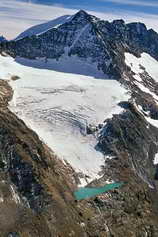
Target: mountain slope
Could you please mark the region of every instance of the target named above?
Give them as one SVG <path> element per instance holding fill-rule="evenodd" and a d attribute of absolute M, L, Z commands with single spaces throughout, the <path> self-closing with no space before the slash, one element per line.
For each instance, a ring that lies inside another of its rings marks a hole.
<path fill-rule="evenodd" d="M 48 147 L 41 142 L 36 134 L 32 131 L 6 107 L 13 94 L 13 91 L 6 81 L 0 80 L 0 151 L 1 149 L 0 163 L 0 236 L 15 237 L 23 237 L 27 236 L 32 237 L 65 236 L 69 236 L 72 232 L 76 236 L 91 236 L 88 233 L 95 231 L 93 228 L 94 222 L 91 217 L 95 212 L 95 210 L 91 204 L 86 203 L 83 205 L 77 207 L 74 201 L 73 192 L 75 186 L 73 169 L 69 165 L 64 165 Z M 85 211 L 85 217 L 78 214 Z M 87 208 L 91 212 L 86 216 Z M 83 229 L 82 225 L 83 221 L 85 225 Z M 97 232 L 100 227 L 96 228 Z M 90 218 L 88 222 L 86 219 Z"/>
<path fill-rule="evenodd" d="M 111 175 L 116 179 L 129 182 L 122 189 L 109 192 L 98 198 L 80 202 L 75 202 L 72 191 L 75 190 L 75 174 L 73 169 L 69 166 L 64 164 L 42 143 L 34 132 L 27 128 L 25 124 L 6 108 L 8 102 L 12 96 L 12 92 L 11 87 L 7 85 L 7 82 L 0 81 L 1 92 L 0 127 L 0 148 L 1 152 L 0 183 L 1 188 L 0 197 L 1 220 L 0 225 L 0 236 L 15 237 L 35 237 L 60 236 L 65 237 L 73 235 L 79 237 L 85 236 L 89 237 L 100 236 L 109 236 L 109 232 L 116 236 L 142 236 L 154 234 L 156 236 L 158 232 L 157 221 L 157 199 L 155 195 L 141 179 L 131 170 L 130 163 L 128 163 L 128 154 L 123 153 L 119 155 L 119 160 L 113 159 L 106 164 L 105 177 Z M 137 127 L 137 122 L 134 118 L 136 127 Z M 100 180 L 98 185 L 104 182 Z M 137 113 L 138 122 L 140 117 Z"/>
<path fill-rule="evenodd" d="M 26 158 L 24 154 L 25 145 L 20 151 L 22 161 L 29 161 L 36 168 L 31 171 L 31 185 L 34 187 L 38 186 L 37 192 L 29 193 L 32 189 L 18 182 L 18 174 L 23 174 L 23 167 L 18 159 L 14 155 L 13 169 L 5 171 L 11 176 L 18 195 L 29 203 L 37 199 L 37 203 L 29 206 L 28 211 L 35 211 L 34 217 L 41 211 L 38 217 L 44 219 L 43 230 L 48 229 L 48 236 L 81 236 L 148 237 L 158 235 L 157 182 L 158 176 L 156 163 L 158 150 L 158 94 L 157 89 L 158 61 L 158 34 L 152 30 L 147 30 L 145 25 L 141 23 L 135 23 L 125 24 L 123 20 L 116 20 L 112 22 L 103 21 L 80 10 L 70 21 L 39 35 L 28 37 L 15 41 L 0 44 L 2 55 L 0 59 L 0 76 L 10 82 L 14 95 L 9 107 L 18 121 L 16 125 L 21 127 L 20 118 L 43 139 L 60 158 L 50 157 L 56 163 L 55 167 L 48 162 L 48 170 L 43 168 L 43 163 L 37 167 L 35 164 L 39 158 L 33 156 Z M 77 188 L 77 185 L 102 186 L 109 182 L 116 182 L 121 180 L 126 184 L 120 189 L 114 190 L 97 197 L 76 203 L 71 193 Z M 12 130 L 16 123 L 10 119 L 11 126 L 7 130 L 12 135 L 19 136 L 18 129 Z M 39 198 L 44 192 L 42 203 L 48 202 L 51 207 L 49 212 L 47 208 L 41 209 Z M 32 155 L 40 143 L 41 149 L 45 147 L 36 137 L 34 147 L 29 149 Z M 25 236 L 24 232 L 15 225 L 10 231 L 19 233 L 21 237 Z M 28 225 L 26 229 L 27 236 L 32 237 L 32 226 Z M 27 134 L 27 140 L 31 136 L 31 146 L 33 132 L 25 127 Z M 40 224 L 35 226 L 35 236 L 40 236 Z M 55 199 L 47 200 L 47 194 L 51 195 Z M 0 148 L 4 153 L 5 147 L 3 142 Z M 50 150 L 44 158 L 47 162 Z M 55 218 L 50 215 L 54 209 Z M 4 126 L 8 126 L 2 116 Z M 5 54 L 13 55 L 14 59 Z M 36 221 L 31 220 L 34 226 Z M 26 131 L 21 131 L 25 135 Z M 15 140 L 15 144 L 20 140 Z M 8 139 L 10 144 L 12 140 Z M 23 178 L 25 183 L 25 174 Z"/>
<path fill-rule="evenodd" d="M 85 62 L 84 64 L 76 58 L 69 62 L 66 57 L 57 62 L 52 60 L 47 62 L 55 70 L 44 70 L 31 68 L 28 66 L 21 66 L 12 59 L 8 57 L 0 57 L 0 63 L 1 71 L 0 73 L 1 77 L 9 80 L 11 75 L 16 75 L 21 78 L 15 81 L 11 81 L 12 88 L 14 89 L 14 96 L 10 108 L 14 112 L 25 121 L 25 123 L 38 133 L 38 134 L 53 150 L 61 158 L 71 164 L 75 171 L 79 173 L 83 184 L 86 184 L 86 180 L 89 182 L 99 176 L 99 172 L 101 172 L 101 168 L 104 164 L 104 156 L 94 148 L 98 142 L 94 134 L 87 136 L 87 131 L 88 127 L 97 128 L 98 124 L 102 123 L 103 119 L 112 115 L 112 113 L 119 113 L 123 110 L 117 105 L 120 101 L 128 99 L 130 97 L 126 94 L 126 90 L 115 80 L 104 79 L 104 74 L 99 72 L 91 65 Z M 73 67 L 73 73 L 69 73 L 57 72 L 54 68 L 58 66 L 61 69 Z M 24 60 L 31 66 L 33 65 L 31 60 Z M 38 60 L 39 65 L 45 65 L 45 62 Z M 84 67 L 86 75 L 84 76 Z M 90 162 L 93 158 L 93 164 Z"/>
<path fill-rule="evenodd" d="M 34 26 L 26 30 L 19 35 L 17 36 L 15 40 L 18 40 L 23 38 L 32 36 L 33 35 L 38 35 L 43 33 L 53 28 L 57 27 L 62 24 L 68 21 L 69 19 L 70 21 L 71 16 L 69 15 L 65 15 L 60 17 L 59 17 L 51 21 L 41 24 Z"/>

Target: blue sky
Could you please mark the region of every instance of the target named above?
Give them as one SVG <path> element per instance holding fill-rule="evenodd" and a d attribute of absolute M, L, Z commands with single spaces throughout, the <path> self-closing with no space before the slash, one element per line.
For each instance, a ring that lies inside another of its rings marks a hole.
<path fill-rule="evenodd" d="M 86 10 L 91 14 L 95 15 L 102 19 L 111 21 L 115 19 L 123 19 L 127 22 L 144 22 L 148 28 L 152 28 L 158 32 L 158 0 L 153 0 L 149 1 L 145 0 L 77 0 L 33 0 L 0 0 L 0 23 L 1 21 L 0 34 L 5 36 L 9 39 L 13 39 L 19 34 L 31 26 L 43 23 L 64 15 L 71 15 L 76 13 L 80 9 Z"/>
<path fill-rule="evenodd" d="M 53 0 L 18 0 L 20 1 L 31 2 L 39 4 L 50 5 L 57 5 L 69 8 L 82 8 L 88 10 L 101 11 L 101 12 L 114 10 L 115 11 L 120 11 L 118 10 L 125 11 L 129 11 L 138 12 L 154 14 L 158 14 L 158 0 L 151 0 L 153 1 L 147 0 L 85 0 L 78 0 L 80 1 L 72 0 L 57 0 L 59 1 Z"/>

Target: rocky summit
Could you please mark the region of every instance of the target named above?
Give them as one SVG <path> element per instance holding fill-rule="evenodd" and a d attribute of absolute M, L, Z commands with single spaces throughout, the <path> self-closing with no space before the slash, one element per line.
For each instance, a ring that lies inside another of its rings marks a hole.
<path fill-rule="evenodd" d="M 47 30 L 43 31 L 47 27 L 38 28 L 38 33 L 31 35 L 25 31 L 24 37 L 18 38 L 12 41 L 4 41 L 0 43 L 0 141 L 0 236 L 5 237 L 136 237 L 158 237 L 158 231 L 158 154 L 158 35 L 153 29 L 147 29 L 145 25 L 139 22 L 126 24 L 123 20 L 104 21 L 81 10 L 73 16 L 64 18 L 64 22 Z M 91 198 L 79 201 L 75 200 L 74 192 L 79 186 L 94 187 L 101 187 L 112 182 L 124 182 L 121 187 Z"/>

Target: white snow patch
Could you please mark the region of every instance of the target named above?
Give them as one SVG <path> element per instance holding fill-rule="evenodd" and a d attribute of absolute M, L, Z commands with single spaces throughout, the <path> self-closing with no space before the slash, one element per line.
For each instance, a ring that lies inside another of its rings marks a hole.
<path fill-rule="evenodd" d="M 158 82 L 158 61 L 156 60 L 148 54 L 146 53 L 142 53 L 140 58 L 138 58 L 132 54 L 128 53 L 125 53 L 125 61 L 128 66 L 132 68 L 130 69 L 139 76 L 139 73 L 143 73 L 143 69 L 140 66 L 140 65 L 144 67 L 146 71 L 154 80 Z M 138 78 L 137 76 L 137 80 L 139 80 Z"/>
<path fill-rule="evenodd" d="M 158 101 L 158 96 L 152 92 L 146 87 L 142 84 L 137 82 L 134 83 L 139 87 L 139 89 L 146 93 L 150 94 L 154 99 Z"/>
<path fill-rule="evenodd" d="M 150 111 L 144 111 L 142 107 L 143 106 L 138 105 L 137 107 L 136 103 L 134 104 L 137 109 L 144 117 L 148 123 L 147 125 L 147 129 L 149 129 L 150 125 L 154 126 L 154 127 L 158 128 L 158 120 L 157 120 L 150 118 Z"/>
<path fill-rule="evenodd" d="M 83 177 L 84 178 L 80 178 L 80 184 L 78 184 L 78 187 L 85 187 L 89 182 L 87 178 Z"/>
<path fill-rule="evenodd" d="M 132 54 L 128 53 L 125 53 L 125 61 L 126 63 L 131 69 L 135 74 L 133 77 L 136 79 L 135 83 L 140 89 L 141 90 L 151 95 L 154 99 L 158 101 L 158 96 L 154 93 L 151 91 L 141 83 L 142 81 L 140 74 L 144 72 L 144 69 L 154 80 L 158 82 L 158 61 L 157 61 L 148 54 L 146 53 L 142 53 L 140 58 L 138 58 Z"/>
<path fill-rule="evenodd" d="M 48 60 L 48 63 L 44 63 L 44 59 L 34 60 L 29 60 L 18 58 L 19 63 L 10 57 L 4 57 L 0 56 L 0 77 L 4 79 L 10 79 L 12 75 L 18 75 L 21 79 L 15 81 L 11 81 L 10 84 L 14 90 L 14 94 L 13 99 L 10 104 L 10 109 L 15 113 L 32 129 L 36 132 L 43 141 L 61 158 L 68 161 L 77 172 L 81 172 L 90 177 L 85 180 L 81 178 L 82 186 L 94 179 L 99 177 L 99 173 L 104 163 L 105 158 L 100 152 L 95 149 L 97 142 L 97 138 L 93 135 L 86 136 L 86 126 L 89 124 L 96 125 L 103 122 L 103 120 L 115 113 L 119 113 L 123 110 L 117 104 L 121 101 L 128 100 L 129 96 L 124 88 L 115 80 L 105 79 L 105 75 L 101 72 L 97 71 L 96 67 L 90 63 L 81 61 L 75 57 L 69 58 L 63 58 L 58 62 L 55 60 Z M 45 66 L 49 69 L 44 69 Z"/>
<path fill-rule="evenodd" d="M 142 81 L 141 77 L 137 74 L 136 73 L 133 77 L 138 81 L 141 82 Z"/>
<path fill-rule="evenodd" d="M 138 107 L 135 103 L 135 105 L 137 109 L 144 117 L 148 123 L 157 128 L 158 128 L 158 120 L 153 119 L 148 116 L 150 116 L 150 112 L 148 111 L 144 111 L 142 107 L 143 106 L 138 105 Z M 149 128 L 149 125 L 147 125 L 147 128 Z"/>
<path fill-rule="evenodd" d="M 0 197 L 0 203 L 4 202 L 4 198 L 2 197 Z"/>
<path fill-rule="evenodd" d="M 11 190 L 13 199 L 15 202 L 16 204 L 17 202 L 17 204 L 21 202 L 20 199 L 20 198 L 15 190 L 13 185 L 10 185 Z"/>
<path fill-rule="evenodd" d="M 158 152 L 156 155 L 155 153 L 154 162 L 153 160 L 154 165 L 157 165 L 158 163 Z"/>
<path fill-rule="evenodd" d="M 81 222 L 80 225 L 83 229 L 86 225 L 84 222 Z"/>
<path fill-rule="evenodd" d="M 158 120 L 151 119 L 150 117 L 146 117 L 146 120 L 152 125 L 158 128 Z"/>

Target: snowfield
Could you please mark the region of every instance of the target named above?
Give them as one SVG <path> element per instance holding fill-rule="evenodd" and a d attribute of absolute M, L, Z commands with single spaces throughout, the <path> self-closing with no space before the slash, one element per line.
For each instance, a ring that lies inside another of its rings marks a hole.
<path fill-rule="evenodd" d="M 105 156 L 95 149 L 97 142 L 97 137 L 94 135 L 86 135 L 86 126 L 90 124 L 95 126 L 99 123 L 103 123 L 104 119 L 111 117 L 113 113 L 119 113 L 123 111 L 117 104 L 121 101 L 128 100 L 129 96 L 124 88 L 115 80 L 105 79 L 105 75 L 97 70 L 95 66 L 88 62 L 84 62 L 74 57 L 68 58 L 64 57 L 58 62 L 55 60 L 48 60 L 46 63 L 44 59 L 34 60 L 29 60 L 18 58 L 16 62 L 13 58 L 0 56 L 0 78 L 10 80 L 10 84 L 14 90 L 14 95 L 13 99 L 10 103 L 10 109 L 32 129 L 36 132 L 43 141 L 62 159 L 71 164 L 75 171 L 84 174 L 81 178 L 82 186 L 94 179 L 99 177 L 101 168 L 104 164 Z M 9 79 L 13 75 L 17 75 L 21 79 L 14 81 Z"/>
<path fill-rule="evenodd" d="M 143 68 L 145 68 L 145 70 L 157 83 L 158 81 L 158 61 L 157 61 L 148 54 L 146 53 L 142 53 L 140 58 L 138 58 L 132 54 L 128 53 L 125 53 L 125 60 L 126 64 L 131 68 L 131 70 L 135 73 L 134 78 L 138 81 L 134 83 L 139 87 L 140 90 L 149 94 L 154 98 L 156 103 L 158 103 L 158 96 L 142 84 L 142 80 L 140 76 L 140 74 L 144 72 Z M 151 119 L 148 114 L 147 115 L 145 118 L 150 124 L 158 128 L 158 120 Z M 142 112 L 143 110 L 141 106 L 137 107 L 137 109 L 143 114 Z"/>
<path fill-rule="evenodd" d="M 136 74 L 135 77 L 136 80 L 141 80 L 139 76 L 140 73 L 143 73 L 144 70 L 140 67 L 140 65 L 145 68 L 146 72 L 157 82 L 158 82 L 158 61 L 156 60 L 148 54 L 146 53 L 142 53 L 140 58 L 138 58 L 132 54 L 128 53 L 125 53 L 125 61 L 128 66 L 132 68 L 130 69 Z"/>

